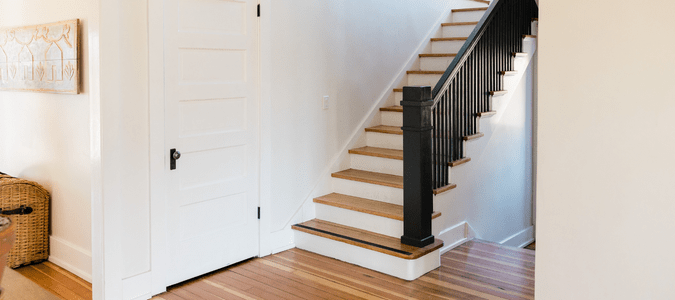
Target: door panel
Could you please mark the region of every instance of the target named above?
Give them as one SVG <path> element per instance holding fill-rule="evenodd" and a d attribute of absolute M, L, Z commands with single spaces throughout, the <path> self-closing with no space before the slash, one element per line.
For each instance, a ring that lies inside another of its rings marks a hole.
<path fill-rule="evenodd" d="M 183 281 L 257 255 L 259 239 L 257 213 L 258 201 L 259 140 L 258 117 L 258 64 L 256 2 L 248 0 L 166 0 L 164 25 L 165 31 L 165 134 L 167 161 L 168 194 L 167 199 L 169 268 L 168 285 Z M 169 151 L 173 147 L 181 153 L 174 170 L 169 170 Z"/>

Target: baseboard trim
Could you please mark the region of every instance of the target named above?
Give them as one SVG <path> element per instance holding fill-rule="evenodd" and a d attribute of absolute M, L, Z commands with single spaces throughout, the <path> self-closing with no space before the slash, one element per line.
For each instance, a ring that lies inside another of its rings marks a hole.
<path fill-rule="evenodd" d="M 510 236 L 499 242 L 499 244 L 506 246 L 517 247 L 521 248 L 525 246 L 534 241 L 534 226 L 530 226 Z"/>
<path fill-rule="evenodd" d="M 122 280 L 123 291 L 122 292 L 124 300 L 146 300 L 152 297 L 151 291 L 152 277 L 152 272 L 147 272 L 141 274 L 130 277 Z"/>
<path fill-rule="evenodd" d="M 465 242 L 470 239 L 468 222 L 464 221 L 454 226 L 441 231 L 436 237 L 444 241 L 444 246 L 440 249 L 440 253 L 443 254 L 451 250 Z"/>
<path fill-rule="evenodd" d="M 91 283 L 92 281 L 92 253 L 80 247 L 60 238 L 54 236 L 50 236 L 50 255 L 48 259 L 51 262 L 61 267 L 87 281 Z"/>
<path fill-rule="evenodd" d="M 294 235 L 293 231 L 290 227 L 270 234 L 270 243 L 272 251 L 272 254 L 274 254 L 285 251 L 291 249 L 295 247 Z"/>

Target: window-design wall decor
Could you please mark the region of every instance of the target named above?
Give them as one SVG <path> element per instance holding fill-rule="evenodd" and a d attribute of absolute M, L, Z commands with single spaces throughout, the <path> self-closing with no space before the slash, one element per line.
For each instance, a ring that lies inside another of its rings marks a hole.
<path fill-rule="evenodd" d="M 14 28 L 8 28 L 0 29 L 0 90 L 40 92 L 75 94 L 79 92 L 80 79 L 79 72 L 79 19 L 54 23 Z"/>

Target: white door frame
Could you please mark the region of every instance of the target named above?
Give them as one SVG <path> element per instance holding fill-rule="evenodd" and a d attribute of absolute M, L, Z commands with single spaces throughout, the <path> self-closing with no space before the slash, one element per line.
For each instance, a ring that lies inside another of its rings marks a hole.
<path fill-rule="evenodd" d="M 167 208 L 166 204 L 164 163 L 166 153 L 164 135 L 164 51 L 164 29 L 163 25 L 164 13 L 164 0 L 148 0 L 148 16 L 149 86 L 150 170 L 150 232 L 152 293 L 156 294 L 165 291 L 166 285 L 165 275 L 168 268 L 168 254 L 166 250 L 167 241 L 166 228 L 166 216 Z M 259 43 L 260 77 L 259 97 L 260 105 L 259 117 L 260 123 L 260 179 L 259 179 L 261 218 L 259 229 L 259 256 L 264 256 L 271 253 L 270 240 L 270 199 L 271 141 L 270 131 L 271 101 L 270 95 L 271 83 L 270 76 L 271 50 L 270 19 L 268 14 L 259 19 L 260 25 Z M 264 12 L 269 13 L 271 5 L 271 0 L 260 0 L 262 6 L 266 8 Z"/>

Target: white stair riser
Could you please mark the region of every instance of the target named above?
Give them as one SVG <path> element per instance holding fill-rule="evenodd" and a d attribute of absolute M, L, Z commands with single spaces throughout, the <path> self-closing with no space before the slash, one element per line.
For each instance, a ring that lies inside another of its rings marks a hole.
<path fill-rule="evenodd" d="M 337 178 L 332 178 L 334 192 L 346 195 L 364 198 L 379 201 L 400 205 L 403 205 L 403 189 L 396 188 L 374 184 L 367 183 L 349 180 Z"/>
<path fill-rule="evenodd" d="M 454 58 L 454 56 L 450 57 L 422 57 L 420 60 L 420 69 L 426 71 L 445 71 L 450 64 Z"/>
<path fill-rule="evenodd" d="M 403 222 L 398 220 L 360 212 L 317 203 L 316 204 L 316 218 L 319 219 L 352 227 L 385 235 L 397 238 L 400 238 L 403 234 Z"/>
<path fill-rule="evenodd" d="M 482 11 L 457 12 L 453 12 L 452 15 L 452 22 L 476 22 L 480 21 L 480 20 L 486 11 L 480 10 Z"/>
<path fill-rule="evenodd" d="M 403 121 L 402 113 L 400 112 L 382 111 L 381 114 L 381 119 L 382 125 L 393 126 L 402 127 Z"/>
<path fill-rule="evenodd" d="M 402 221 L 347 209 L 316 203 L 316 218 L 327 221 L 348 226 L 389 236 L 399 238 L 403 235 L 403 227 L 404 225 Z M 432 232 L 440 232 L 442 225 L 439 218 L 432 219 Z"/>
<path fill-rule="evenodd" d="M 413 280 L 440 266 L 440 249 L 414 260 L 408 260 L 359 247 L 295 230 L 295 241 L 296 247 L 301 249 L 337 259 L 406 280 Z"/>
<path fill-rule="evenodd" d="M 366 142 L 367 146 L 383 148 L 394 149 L 399 150 L 403 150 L 403 139 L 402 135 L 390 134 L 381 133 L 375 132 L 366 132 Z"/>
<path fill-rule="evenodd" d="M 443 26 L 443 37 L 468 37 L 472 32 L 475 26 L 476 25 L 458 25 L 456 26 Z"/>
<path fill-rule="evenodd" d="M 403 176 L 403 160 L 392 159 L 370 156 L 354 154 L 350 154 L 351 168 L 361 170 Z"/>
<path fill-rule="evenodd" d="M 432 46 L 432 53 L 436 54 L 447 53 L 458 53 L 458 52 L 461 48 L 465 42 L 465 40 L 460 40 L 456 41 L 435 41 L 431 42 Z"/>
<path fill-rule="evenodd" d="M 395 104 L 396 105 L 400 105 L 400 101 L 402 101 L 402 92 L 394 92 Z"/>
<path fill-rule="evenodd" d="M 443 74 L 408 74 L 408 86 L 429 86 L 434 87 L 440 79 L 442 75 Z"/>

